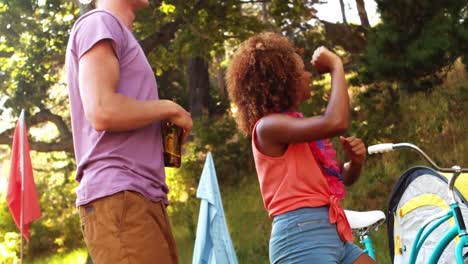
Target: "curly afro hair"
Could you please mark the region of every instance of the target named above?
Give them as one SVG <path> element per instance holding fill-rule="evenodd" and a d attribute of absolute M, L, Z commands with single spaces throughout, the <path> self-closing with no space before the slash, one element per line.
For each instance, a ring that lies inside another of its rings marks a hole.
<path fill-rule="evenodd" d="M 287 111 L 299 104 L 298 93 L 300 78 L 304 65 L 302 60 L 295 48 L 288 39 L 278 34 L 269 32 L 265 32 L 251 37 L 240 45 L 233 57 L 226 74 L 227 87 L 229 96 L 238 109 L 236 120 L 241 130 L 249 136 L 257 120 L 266 115 L 272 113 L 278 113 L 283 111 Z"/>

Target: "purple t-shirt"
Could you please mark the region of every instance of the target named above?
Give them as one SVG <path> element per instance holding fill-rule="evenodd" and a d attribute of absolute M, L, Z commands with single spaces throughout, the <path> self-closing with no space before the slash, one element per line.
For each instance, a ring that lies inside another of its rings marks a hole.
<path fill-rule="evenodd" d="M 152 201 L 163 201 L 167 204 L 167 198 L 168 188 L 165 182 L 164 166 L 162 152 L 162 140 L 160 123 L 156 122 L 143 128 L 124 132 L 118 132 L 96 131 L 85 117 L 78 79 L 79 59 L 98 42 L 106 39 L 111 40 L 114 51 L 120 63 L 120 77 L 117 90 L 120 94 L 142 101 L 158 99 L 158 94 L 156 80 L 152 69 L 146 58 L 142 49 L 130 30 L 123 25 L 115 16 L 105 10 L 94 10 L 80 17 L 76 22 L 71 32 L 66 53 L 66 72 L 69 91 L 74 147 L 77 165 L 76 179 L 80 183 L 76 190 L 77 198 L 76 205 L 83 205 L 96 199 L 125 190 L 137 191 Z"/>

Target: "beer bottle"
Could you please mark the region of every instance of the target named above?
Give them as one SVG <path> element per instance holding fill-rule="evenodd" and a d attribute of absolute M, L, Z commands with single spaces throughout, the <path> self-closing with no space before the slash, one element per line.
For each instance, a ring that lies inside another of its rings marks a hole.
<path fill-rule="evenodd" d="M 182 133 L 182 129 L 170 122 L 162 121 L 163 141 L 163 145 L 164 149 L 163 153 L 164 157 L 164 163 L 166 167 L 174 167 L 179 168 L 181 165 L 181 155 Z"/>

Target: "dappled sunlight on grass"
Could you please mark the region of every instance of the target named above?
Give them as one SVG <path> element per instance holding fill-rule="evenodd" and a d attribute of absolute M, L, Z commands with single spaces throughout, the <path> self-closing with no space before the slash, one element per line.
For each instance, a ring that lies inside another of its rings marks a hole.
<path fill-rule="evenodd" d="M 71 252 L 50 257 L 38 259 L 36 259 L 29 263 L 36 264 L 84 264 L 86 263 L 87 253 L 86 249 L 78 249 Z"/>

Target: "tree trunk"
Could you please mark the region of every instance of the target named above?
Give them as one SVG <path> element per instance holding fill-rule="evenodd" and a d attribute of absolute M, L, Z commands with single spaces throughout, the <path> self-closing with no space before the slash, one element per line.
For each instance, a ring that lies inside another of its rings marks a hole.
<path fill-rule="evenodd" d="M 218 86 L 220 97 L 223 100 L 227 99 L 227 95 L 225 79 L 225 72 L 221 65 L 222 58 L 221 57 L 217 57 L 216 60 L 217 65 L 216 66 L 216 78 Z"/>
<path fill-rule="evenodd" d="M 340 4 L 341 11 L 342 15 L 342 20 L 344 24 L 347 24 L 348 23 L 346 17 L 345 11 L 345 7 L 344 0 L 339 0 Z"/>
<path fill-rule="evenodd" d="M 359 16 L 361 21 L 361 25 L 365 28 L 370 28 L 370 25 L 365 7 L 365 5 L 364 0 L 356 0 L 356 3 L 358 11 Z"/>
<path fill-rule="evenodd" d="M 262 18 L 263 22 L 265 22 L 266 23 L 268 19 L 268 13 L 267 2 L 263 2 L 262 5 Z"/>
<path fill-rule="evenodd" d="M 209 98 L 209 81 L 208 64 L 203 57 L 191 57 L 188 61 L 187 76 L 188 74 L 188 85 L 190 97 L 190 111 L 193 118 L 201 117 L 204 112 L 208 112 Z"/>

